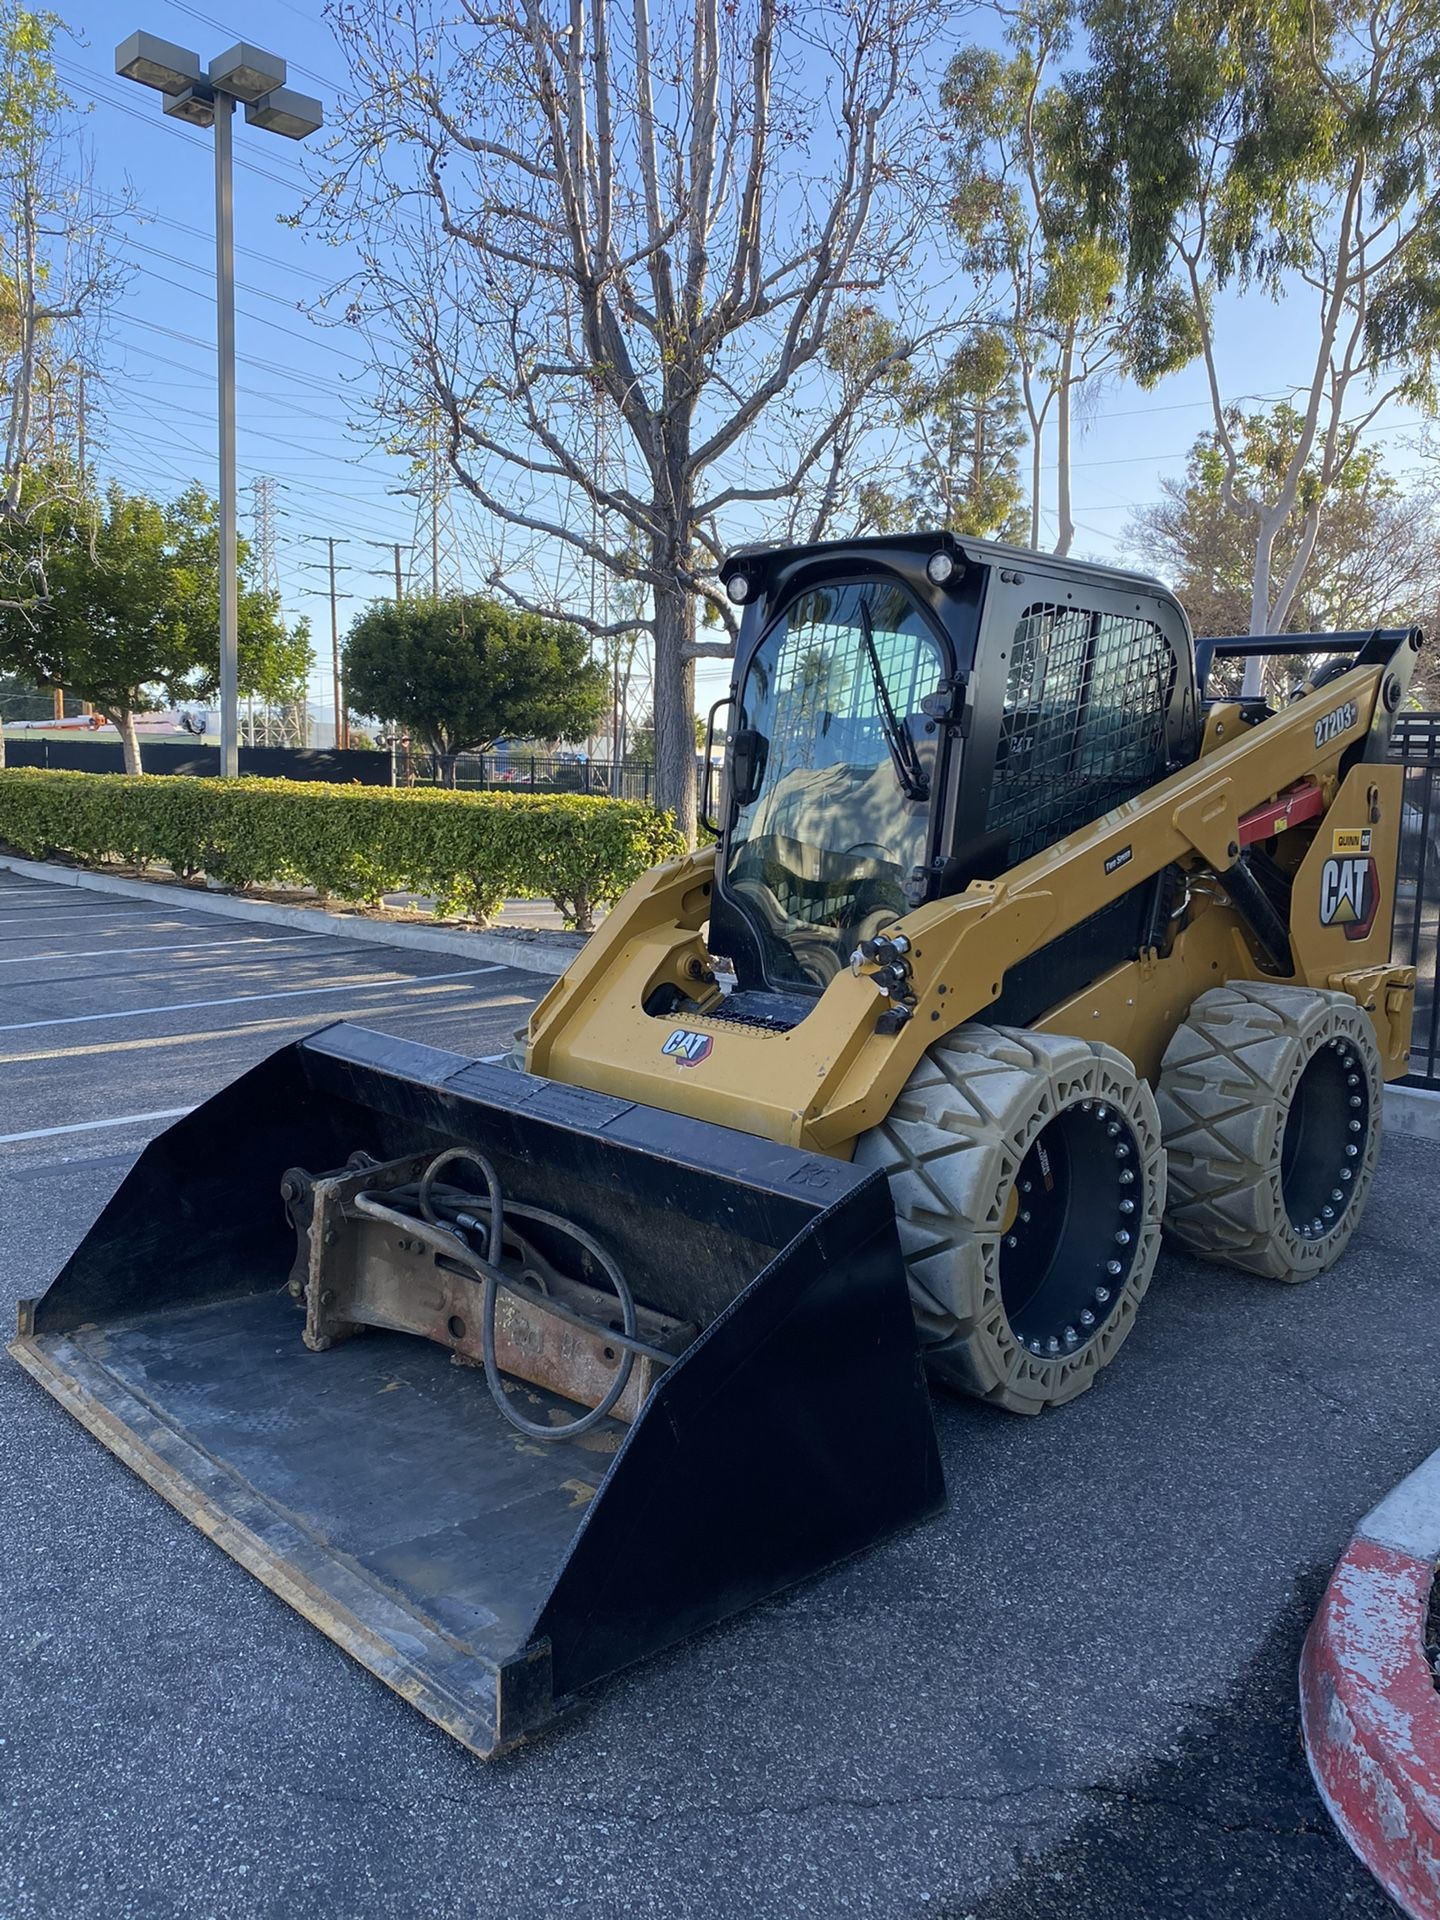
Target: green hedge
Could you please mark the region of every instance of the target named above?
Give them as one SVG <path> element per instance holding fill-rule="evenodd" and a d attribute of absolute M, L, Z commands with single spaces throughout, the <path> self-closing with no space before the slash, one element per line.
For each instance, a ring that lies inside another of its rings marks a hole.
<path fill-rule="evenodd" d="M 66 856 L 84 864 L 164 865 L 183 878 L 202 874 L 233 887 L 264 884 L 315 888 L 325 895 L 372 903 L 388 892 L 412 891 L 437 897 L 437 911 L 491 919 L 507 897 L 551 898 L 571 925 L 589 930 L 596 905 L 612 903 L 646 869 L 684 850 L 670 816 L 643 805 L 597 797 L 374 788 L 276 780 L 103 775 L 18 769 L 0 773 L 0 840 L 27 858 Z"/>

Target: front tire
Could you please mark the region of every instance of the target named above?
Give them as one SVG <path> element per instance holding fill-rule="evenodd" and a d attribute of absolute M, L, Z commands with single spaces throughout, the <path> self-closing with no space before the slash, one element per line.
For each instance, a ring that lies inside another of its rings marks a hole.
<path fill-rule="evenodd" d="M 1253 980 L 1215 988 L 1199 996 L 1165 1052 L 1157 1094 L 1171 1174 L 1165 1228 L 1177 1245 L 1208 1259 L 1291 1284 L 1312 1277 L 1336 1261 L 1353 1235 L 1372 1183 L 1380 1147 L 1383 1081 L 1380 1056 L 1371 1023 L 1350 995 Z"/>
<path fill-rule="evenodd" d="M 1157 1259 L 1165 1194 L 1164 1156 L 1154 1098 L 1124 1056 L 1107 1046 L 1019 1029 L 966 1025 L 929 1048 L 884 1121 L 857 1142 L 855 1162 L 884 1170 L 890 1180 L 915 1315 L 927 1364 L 945 1384 L 1013 1411 L 1030 1413 L 1068 1401 L 1088 1388 L 1127 1337 Z"/>

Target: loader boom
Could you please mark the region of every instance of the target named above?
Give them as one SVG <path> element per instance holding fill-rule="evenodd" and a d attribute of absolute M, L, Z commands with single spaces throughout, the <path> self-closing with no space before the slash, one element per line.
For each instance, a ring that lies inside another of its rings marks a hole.
<path fill-rule="evenodd" d="M 1290 979 L 1317 986 L 1355 979 L 1390 1073 L 1403 1074 L 1409 1039 L 1414 970 L 1388 964 L 1400 814 L 1400 770 L 1383 762 L 1389 723 L 1414 657 L 1410 634 L 1389 635 L 1383 657 L 1360 665 L 1258 724 L 1247 725 L 1238 705 L 1217 707 L 1208 720 L 1200 758 L 1137 798 L 1035 855 L 996 881 L 973 881 L 964 892 L 920 906 L 886 931 L 905 938 L 915 1006 L 897 1032 L 879 1030 L 884 1008 L 868 973 L 837 973 L 801 1024 L 781 1034 L 719 1023 L 699 1009 L 658 1020 L 644 1010 L 659 989 L 711 970 L 700 932 L 709 916 L 715 857 L 711 849 L 663 866 L 637 883 L 532 1015 L 526 1061 L 530 1071 L 843 1157 L 859 1135 L 885 1115 L 928 1045 L 999 1002 L 1009 973 L 1109 904 L 1173 865 L 1215 893 L 1216 918 L 1166 998 L 1128 990 L 1149 962 L 1143 953 L 1110 970 L 1042 1025 L 1119 1045 L 1136 1059 L 1156 1062 L 1189 1001 L 1212 974 L 1216 940 L 1230 948 L 1229 972 L 1258 970 L 1258 938 L 1233 881 L 1247 820 L 1301 787 L 1319 803 L 1300 828 L 1310 845 L 1296 876 Z M 1320 918 L 1320 875 L 1339 834 L 1366 834 L 1383 896 L 1368 933 L 1358 942 Z M 712 1040 L 699 1066 L 662 1050 L 676 1025 Z"/>

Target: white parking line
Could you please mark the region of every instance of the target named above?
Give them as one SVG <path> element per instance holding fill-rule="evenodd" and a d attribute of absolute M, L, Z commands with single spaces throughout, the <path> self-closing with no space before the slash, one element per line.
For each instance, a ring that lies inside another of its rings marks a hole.
<path fill-rule="evenodd" d="M 424 985 L 434 982 L 474 977 L 505 970 L 500 963 L 490 963 L 476 968 L 423 975 L 343 983 L 337 985 L 283 990 L 143 1008 L 53 1018 L 0 1025 L 0 1033 L 159 1015 L 183 1014 L 190 1011 L 273 1000 L 279 998 L 316 996 L 350 991 L 371 992 L 388 988 Z"/>
<path fill-rule="evenodd" d="M 111 1118 L 0 1135 L 0 1146 L 59 1136 L 181 1117 L 191 1112 L 193 1108 L 186 1107 L 118 1116 Z"/>
<path fill-rule="evenodd" d="M 204 955 L 217 950 L 245 946 L 259 946 L 280 950 L 295 941 L 328 937 L 320 932 L 298 932 L 280 937 L 253 936 L 227 941 L 206 942 L 198 938 L 175 944 L 114 949 L 83 950 L 76 952 L 61 950 L 0 958 L 0 966 L 8 964 L 26 964 L 50 960 L 72 960 L 120 956 L 193 952 Z"/>
<path fill-rule="evenodd" d="M 47 908 L 32 912 L 8 916 L 0 915 L 0 927 L 10 927 L 14 922 L 26 927 L 38 919 L 60 919 L 73 926 L 79 920 L 81 924 L 106 924 L 140 921 L 157 921 L 173 924 L 179 916 L 203 913 L 202 909 L 180 908 L 123 909 L 115 911 L 86 912 L 82 915 Z M 6 940 L 53 936 L 60 929 L 53 925 L 46 925 L 34 933 L 9 931 L 0 936 Z M 219 916 L 207 915 L 208 919 L 215 920 Z"/>

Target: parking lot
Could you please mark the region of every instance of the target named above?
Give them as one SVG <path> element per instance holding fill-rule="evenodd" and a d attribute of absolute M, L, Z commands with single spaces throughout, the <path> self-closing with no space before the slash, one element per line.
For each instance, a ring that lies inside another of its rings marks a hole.
<path fill-rule="evenodd" d="M 1440 1148 L 1392 1137 L 1366 1219 L 1341 1265 L 1295 1290 L 1165 1256 L 1131 1342 L 1094 1391 L 1068 1411 L 1026 1423 L 947 1398 L 936 1409 L 951 1506 L 941 1519 L 625 1676 L 532 1746 L 483 1766 L 350 1661 L 163 1504 L 7 1360 L 0 1364 L 0 1798 L 0 1915 L 554 1916 L 947 1915 L 947 1919 L 1382 1916 L 1394 1911 L 1336 1836 L 1312 1790 L 1297 1738 L 1294 1665 L 1310 1610 L 1357 1517 L 1437 1443 Z M 475 1055 L 499 1052 L 547 982 L 477 958 L 367 945 L 0 874 L 0 1317 L 45 1286 L 149 1136 L 271 1050 L 337 1017 Z"/>

